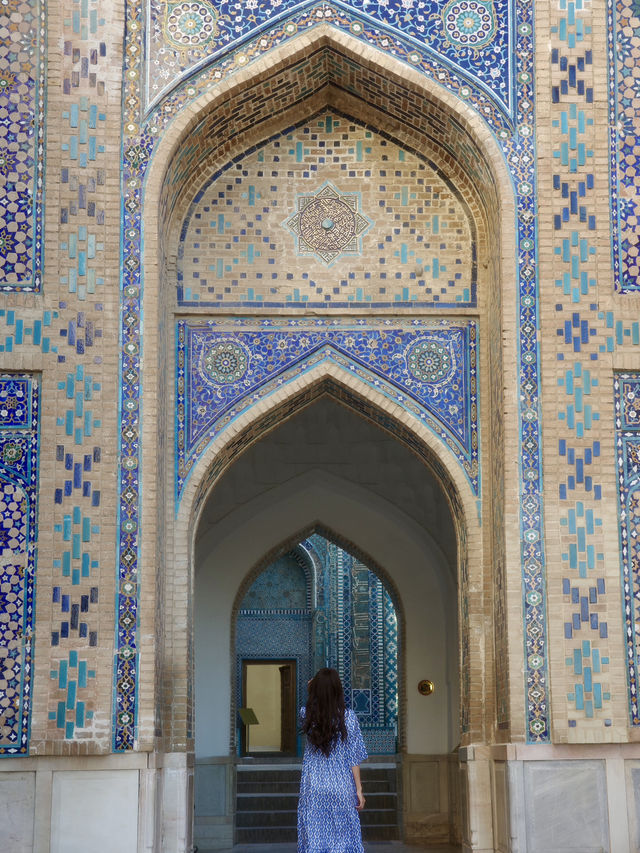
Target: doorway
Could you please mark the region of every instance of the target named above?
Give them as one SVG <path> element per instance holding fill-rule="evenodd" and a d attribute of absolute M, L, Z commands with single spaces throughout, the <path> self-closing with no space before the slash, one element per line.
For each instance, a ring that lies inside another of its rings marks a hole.
<path fill-rule="evenodd" d="M 242 664 L 242 693 L 243 707 L 238 710 L 242 721 L 242 755 L 296 755 L 296 660 L 257 660 L 243 659 Z"/>

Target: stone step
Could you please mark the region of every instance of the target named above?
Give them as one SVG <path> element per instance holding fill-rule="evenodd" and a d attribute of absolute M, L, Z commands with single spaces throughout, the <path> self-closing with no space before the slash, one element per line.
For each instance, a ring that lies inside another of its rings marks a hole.
<path fill-rule="evenodd" d="M 280 794 L 284 795 L 291 794 L 298 794 L 300 785 L 300 778 L 294 781 L 259 781 L 238 779 L 237 784 L 237 788 L 238 794 Z M 367 797 L 374 794 L 387 793 L 395 793 L 395 786 L 390 780 L 370 780 L 365 777 L 363 780 L 363 788 Z"/>
<path fill-rule="evenodd" d="M 296 809 L 298 800 L 298 792 L 296 789 L 295 793 L 267 792 L 250 793 L 238 792 L 237 799 L 237 811 L 260 811 Z M 376 793 L 366 790 L 367 810 L 388 809 L 397 809 L 397 795 L 389 792 Z"/>
<path fill-rule="evenodd" d="M 262 768 L 254 769 L 242 765 L 237 767 L 237 779 L 238 785 L 253 784 L 270 784 L 276 782 L 286 784 L 299 782 L 301 774 L 301 769 L 274 770 Z M 388 784 L 395 790 L 396 782 L 396 768 L 385 769 L 379 768 L 369 768 L 364 764 L 361 768 L 361 777 L 364 782 L 375 784 Z"/>
<path fill-rule="evenodd" d="M 299 777 L 296 781 L 286 782 L 261 782 L 238 780 L 237 785 L 238 794 L 262 794 L 269 795 L 278 793 L 283 795 L 292 794 L 298 795 L 300 784 Z"/>
<path fill-rule="evenodd" d="M 295 825 L 297 821 L 297 813 L 296 809 L 286 810 L 269 809 L 271 810 L 236 811 L 236 827 L 256 827 L 288 826 Z M 396 809 L 383 809 L 369 810 L 365 809 L 360 816 L 362 826 L 390 825 L 396 822 Z"/>
<path fill-rule="evenodd" d="M 297 827 L 279 827 L 243 828 L 236 828 L 236 844 L 259 844 L 296 842 L 297 838 Z M 399 829 L 396 824 L 385 826 L 381 825 L 372 827 L 363 826 L 362 834 L 364 842 L 387 841 L 395 841 L 400 839 Z"/>
<path fill-rule="evenodd" d="M 269 765 L 254 765 L 242 764 L 237 767 L 236 826 L 236 843 L 285 843 L 296 840 L 297 806 L 301 772 L 300 763 L 286 765 L 276 763 Z M 362 765 L 361 773 L 364 792 L 367 799 L 367 806 L 360 816 L 364 839 L 368 841 L 386 841 L 400 839 L 400 830 L 398 824 L 397 774 L 395 764 L 372 766 Z"/>

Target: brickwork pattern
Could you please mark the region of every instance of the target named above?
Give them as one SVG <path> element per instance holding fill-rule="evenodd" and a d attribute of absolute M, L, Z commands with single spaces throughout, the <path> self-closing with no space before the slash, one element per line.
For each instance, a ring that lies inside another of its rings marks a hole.
<path fill-rule="evenodd" d="M 553 257 L 553 269 L 546 267 L 542 330 L 554 389 L 548 386 L 543 411 L 549 430 L 545 453 L 549 474 L 546 502 L 555 567 L 549 588 L 550 607 L 563 611 L 563 621 L 554 628 L 555 730 L 557 740 L 625 739 L 621 663 L 614 654 L 621 633 L 618 579 L 611 556 L 617 552 L 616 520 L 607 496 L 613 494 L 615 470 L 611 444 L 613 410 L 611 368 L 623 353 L 639 343 L 637 322 L 617 319 L 634 307 L 611 301 L 614 288 L 609 264 L 608 241 L 600 238 L 609 231 L 610 213 L 598 164 L 608 160 L 606 127 L 600 122 L 606 89 L 598 74 L 606 35 L 591 4 L 564 0 L 550 18 L 551 56 L 547 90 L 540 97 L 549 107 L 551 167 L 540 193 L 550 192 L 551 205 L 542 214 L 550 241 L 541 250 Z"/>
<path fill-rule="evenodd" d="M 327 304 L 417 302 L 445 307 L 469 307 L 476 303 L 474 226 L 457 191 L 424 159 L 399 147 L 396 143 L 334 114 L 329 113 L 276 138 L 236 162 L 197 193 L 186 218 L 178 256 L 178 305 L 210 306 L 257 302 L 300 304 L 315 308 Z M 341 235 L 333 219 L 342 213 L 347 233 Z M 362 219 L 364 235 L 356 239 L 356 217 Z M 314 231 L 312 216 L 315 208 L 323 211 Z M 353 198 L 354 212 L 340 197 Z M 323 240 L 337 248 L 322 251 Z"/>
<path fill-rule="evenodd" d="M 3 197 L 22 236 L 24 266 L 3 267 L 2 290 L 37 291 L 36 295 L 5 295 L 0 310 L 0 366 L 28 377 L 34 389 L 32 417 L 40 489 L 23 499 L 25 536 L 39 546 L 29 545 L 27 561 L 21 569 L 24 593 L 2 588 L 0 618 L 8 625 L 19 620 L 22 667 L 20 701 L 15 703 L 15 678 L 2 682 L 0 703 L 10 699 L 21 715 L 20 753 L 108 752 L 113 605 L 102 587 L 102 571 L 113 556 L 115 488 L 111 476 L 115 462 L 113 451 L 117 417 L 107 409 L 115 402 L 117 349 L 109 343 L 117 326 L 117 294 L 111 289 L 117 280 L 117 245 L 106 246 L 108 229 L 115 227 L 109 206 L 117 203 L 117 164 L 108 159 L 110 132 L 117 152 L 119 119 L 109 85 L 118 74 L 118 41 L 110 45 L 119 15 L 106 23 L 93 0 L 59 7 L 50 3 L 45 27 L 45 5 L 13 3 L 0 39 L 4 39 L 0 73 L 17 75 L 1 92 L 19 113 L 3 137 Z M 14 752 L 17 718 L 4 717 L 3 755 Z M 59 57 L 49 63 L 46 92 L 44 86 L 44 39 L 61 46 Z M 3 527 L 10 531 L 14 502 L 3 502 Z M 45 105 L 49 132 L 45 155 L 43 120 Z M 45 196 L 47 240 L 42 237 Z M 5 636 L 8 650 L 17 643 Z M 2 259 L 13 264 L 10 251 Z M 109 115 L 107 100 L 116 110 Z M 15 587 L 15 576 L 5 582 Z"/>

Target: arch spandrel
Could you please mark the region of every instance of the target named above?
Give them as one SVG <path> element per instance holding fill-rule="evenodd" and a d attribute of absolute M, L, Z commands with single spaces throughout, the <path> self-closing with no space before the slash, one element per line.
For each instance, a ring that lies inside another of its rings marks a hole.
<path fill-rule="evenodd" d="M 256 0 L 241 11 L 224 3 L 214 6 L 207 0 L 185 3 L 144 3 L 147 38 L 144 109 L 152 110 L 181 85 L 213 70 L 219 75 L 224 72 L 228 54 L 235 54 L 234 61 L 242 66 L 272 46 L 299 33 L 308 33 L 323 24 L 348 33 L 363 44 L 376 43 L 391 50 L 407 64 L 435 77 L 468 97 L 473 93 L 477 98 L 507 116 L 512 115 L 514 104 L 513 59 L 516 36 L 513 25 L 515 6 L 510 0 L 472 0 L 461 5 L 450 2 L 443 4 L 427 0 L 415 0 L 409 15 L 406 6 L 379 2 L 364 4 L 356 0 L 334 4 L 289 0 L 279 3 Z"/>
<path fill-rule="evenodd" d="M 251 407 L 208 443 L 192 470 L 176 512 L 176 529 L 196 530 L 200 514 L 209 494 L 226 469 L 242 452 L 267 433 L 321 396 L 327 394 L 403 442 L 431 471 L 440 482 L 454 518 L 467 525 L 472 518 L 473 528 L 479 530 L 480 522 L 477 499 L 467 477 L 441 441 L 403 406 L 390 400 L 381 392 L 334 364 L 326 361 L 289 384 L 281 385 L 262 401 Z"/>
<path fill-rule="evenodd" d="M 177 397 L 180 401 L 176 435 L 176 498 L 179 503 L 186 482 L 200 457 L 208 452 L 208 446 L 259 401 L 267 400 L 275 391 L 305 380 L 308 375 L 337 370 L 347 384 L 351 375 L 401 407 L 405 414 L 428 428 L 460 466 L 474 493 L 479 495 L 480 473 L 479 469 L 476 360 L 476 324 L 472 321 L 363 321 L 358 324 L 324 320 L 299 321 L 293 326 L 275 319 L 266 324 L 238 320 L 229 324 L 179 322 L 178 331 L 178 354 Z"/>

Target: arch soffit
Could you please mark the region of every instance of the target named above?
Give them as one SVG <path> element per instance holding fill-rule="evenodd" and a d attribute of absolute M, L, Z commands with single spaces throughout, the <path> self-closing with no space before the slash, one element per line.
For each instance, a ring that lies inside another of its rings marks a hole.
<path fill-rule="evenodd" d="M 474 110 L 443 87 L 413 68 L 327 25 L 322 25 L 309 34 L 295 38 L 245 67 L 198 97 L 187 107 L 182 109 L 167 129 L 155 151 L 145 179 L 145 208 L 153 218 L 153 227 L 158 221 L 157 211 L 163 208 L 163 189 L 168 173 L 184 151 L 192 134 L 211 116 L 229 110 L 229 104 L 242 92 L 255 85 L 268 73 L 285 73 L 286 69 L 305 59 L 315 50 L 333 48 L 345 55 L 351 65 L 380 75 L 387 81 L 396 82 L 428 104 L 435 119 L 451 121 L 484 162 L 490 174 L 496 198 L 495 202 L 506 221 L 512 222 L 515 208 L 511 179 L 502 151 L 488 126 Z M 290 103 L 288 112 L 284 110 L 274 117 L 273 112 L 267 113 L 259 124 L 261 138 L 266 138 L 274 131 L 286 126 L 294 114 L 300 119 L 300 103 Z M 247 146 L 247 133 L 236 127 L 233 141 L 226 139 L 215 167 L 211 166 L 212 173 Z M 340 91 L 341 104 L 349 104 L 351 113 L 360 111 L 363 118 L 370 115 L 371 107 L 351 91 Z M 475 195 L 477 180 L 468 177 L 453 151 L 442 148 L 448 166 L 454 176 L 456 169 Z M 149 226 L 146 230 L 145 252 L 153 262 L 157 247 L 150 238 L 154 228 Z M 307 107 L 310 116 L 322 105 L 332 105 L 325 95 L 321 99 L 309 100 Z M 177 171 L 172 178 L 173 185 L 181 187 L 180 194 L 191 199 L 184 191 L 185 179 L 179 180 Z M 197 169 L 197 190 L 206 181 L 207 175 Z M 402 135 L 402 120 L 396 119 L 395 123 L 399 142 Z M 419 135 L 414 132 L 414 146 Z"/>
<path fill-rule="evenodd" d="M 474 534 L 479 535 L 479 519 L 477 513 L 477 500 L 461 467 L 441 440 L 407 410 L 335 363 L 325 361 L 275 391 L 268 397 L 250 407 L 209 443 L 192 469 L 176 513 L 176 530 L 179 537 L 190 536 L 183 544 L 193 553 L 196 533 L 208 497 L 225 471 L 244 451 L 277 426 L 323 394 L 328 394 L 341 403 L 372 422 L 406 445 L 430 471 L 435 480 L 439 482 L 458 531 L 464 526 L 467 545 Z"/>
<path fill-rule="evenodd" d="M 218 548 L 229 549 L 240 531 L 249 532 L 253 552 L 258 551 L 251 563 L 264 566 L 261 552 L 278 557 L 283 544 L 273 544 L 274 537 L 284 543 L 292 541 L 287 528 L 294 526 L 301 530 L 315 531 L 341 546 L 368 565 L 373 560 L 381 566 L 390 563 L 377 546 L 372 548 L 372 537 L 361 532 L 372 529 L 379 530 L 382 524 L 399 532 L 403 540 L 415 543 L 415 548 L 428 558 L 429 571 L 436 582 L 443 600 L 456 595 L 460 580 L 455 563 L 448 559 L 436 538 L 436 532 L 421 525 L 380 494 L 371 493 L 365 486 L 348 481 L 335 474 L 324 470 L 310 469 L 288 481 L 261 493 L 202 531 L 197 532 L 198 545 L 195 566 L 196 578 L 209 562 L 209 556 Z M 308 524 L 304 521 L 291 522 L 291 506 L 300 507 L 309 502 L 309 496 L 314 507 L 315 518 Z M 320 558 L 312 545 L 307 554 L 316 574 Z M 358 507 L 359 520 L 355 525 L 349 507 Z M 327 504 L 334 510 L 334 519 L 324 514 Z M 281 527 L 273 523 L 274 509 Z M 336 518 L 348 520 L 343 528 Z M 264 535 L 270 538 L 265 543 L 259 538 Z M 366 539 L 368 546 L 357 544 Z"/>

